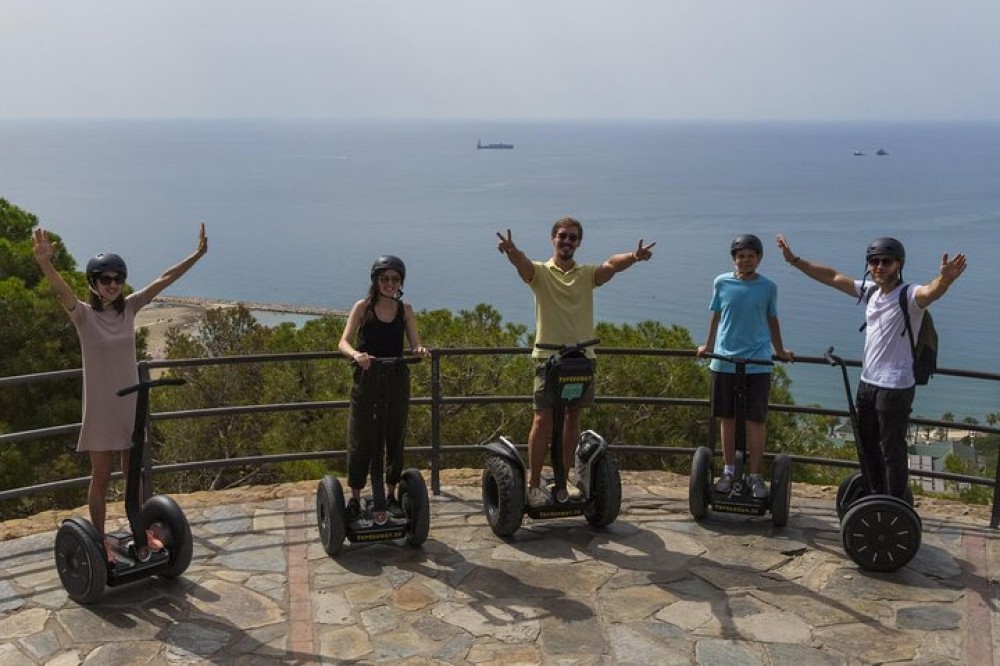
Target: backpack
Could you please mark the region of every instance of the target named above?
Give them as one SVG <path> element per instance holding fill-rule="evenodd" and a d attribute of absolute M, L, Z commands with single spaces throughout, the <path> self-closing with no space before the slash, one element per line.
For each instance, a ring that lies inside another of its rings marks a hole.
<path fill-rule="evenodd" d="M 905 333 L 909 338 L 913 361 L 913 373 L 917 385 L 926 385 L 937 370 L 938 335 L 929 309 L 924 311 L 920 332 L 915 341 L 907 305 L 908 284 L 904 284 L 899 294 L 899 305 L 904 315 Z M 873 286 L 866 290 L 864 301 L 867 304 L 878 287 Z M 864 324 L 859 330 L 864 330 Z"/>

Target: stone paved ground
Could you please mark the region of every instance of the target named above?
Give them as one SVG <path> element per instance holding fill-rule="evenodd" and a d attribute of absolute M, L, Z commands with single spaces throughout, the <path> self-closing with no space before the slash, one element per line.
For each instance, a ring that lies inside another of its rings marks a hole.
<path fill-rule="evenodd" d="M 495 538 L 486 525 L 479 504 L 478 471 L 446 474 L 442 496 L 433 499 L 431 536 L 421 549 L 393 544 L 351 545 L 334 561 L 320 547 L 314 520 L 314 483 L 179 497 L 195 534 L 195 557 L 189 570 L 176 582 L 153 579 L 109 590 L 98 604 L 83 608 L 66 598 L 52 564 L 52 542 L 62 513 L 3 523 L 0 546 L 0 664 L 183 664 L 430 663 L 623 664 L 992 664 L 1000 653 L 997 609 L 1000 595 L 1000 535 L 989 530 L 986 509 L 925 500 L 917 503 L 924 525 L 923 547 L 908 567 L 891 575 L 861 573 L 843 554 L 830 488 L 796 487 L 789 526 L 776 531 L 767 519 L 715 514 L 699 525 L 687 513 L 686 478 L 663 473 L 625 473 L 625 506 L 620 520 L 605 531 L 593 531 L 582 518 L 531 523 L 508 542 Z"/>

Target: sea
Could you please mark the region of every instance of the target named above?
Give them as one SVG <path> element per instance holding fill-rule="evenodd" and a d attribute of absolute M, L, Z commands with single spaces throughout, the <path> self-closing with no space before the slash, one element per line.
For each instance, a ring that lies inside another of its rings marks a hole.
<path fill-rule="evenodd" d="M 507 234 L 533 259 L 550 257 L 549 228 L 567 214 L 581 220 L 586 234 L 576 258 L 587 263 L 655 241 L 654 258 L 617 276 L 597 292 L 597 319 L 621 324 L 650 320 L 687 327 L 696 343 L 706 338 L 713 278 L 730 270 L 729 242 L 736 234 L 755 233 L 766 242 L 761 272 L 778 283 L 780 320 L 786 346 L 802 356 L 821 356 L 830 345 L 845 358 L 860 359 L 862 308 L 851 298 L 807 278 L 782 262 L 773 238 L 783 233 L 797 254 L 859 278 L 864 272 L 864 249 L 873 236 L 897 236 L 908 249 L 904 279 L 919 284 L 935 277 L 943 254 L 967 253 L 969 270 L 932 309 L 941 340 L 940 367 L 1000 373 L 1000 312 L 992 263 L 1000 253 L 1000 123 L 795 123 L 214 120 L 0 120 L 0 197 L 38 216 L 40 225 L 57 233 L 81 266 L 96 252 L 114 250 L 129 260 L 131 284 L 142 285 L 195 249 L 199 222 L 207 223 L 210 253 L 168 292 L 175 295 L 346 308 L 365 294 L 370 266 L 379 254 L 396 254 L 407 262 L 406 299 L 417 309 L 470 309 L 488 302 L 508 321 L 533 325 L 532 295 L 497 248 L 497 232 Z M 1000 383 L 938 376 L 919 390 L 914 415 L 982 420 L 1000 410 Z M 839 373 L 825 365 L 788 365 L 796 402 L 845 410 L 846 398 Z M 478 141 L 513 143 L 513 150 L 476 150 Z"/>

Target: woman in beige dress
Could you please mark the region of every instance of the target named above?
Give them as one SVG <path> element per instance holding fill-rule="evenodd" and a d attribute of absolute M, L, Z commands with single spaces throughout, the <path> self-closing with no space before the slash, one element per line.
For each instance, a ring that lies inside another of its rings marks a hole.
<path fill-rule="evenodd" d="M 89 454 L 91 465 L 91 480 L 88 493 L 88 502 L 91 521 L 104 541 L 106 512 L 106 495 L 110 480 L 115 452 L 120 452 L 122 470 L 127 470 L 137 395 L 117 397 L 118 390 L 138 383 L 135 347 L 135 314 L 190 269 L 207 251 L 207 235 L 202 223 L 196 251 L 166 271 L 143 289 L 125 297 L 123 293 L 128 270 L 125 263 L 117 254 L 101 253 L 87 263 L 86 275 L 90 293 L 88 303 L 80 300 L 51 263 L 54 243 L 45 229 L 35 229 L 33 250 L 35 258 L 76 328 L 81 345 L 84 384 L 82 421 L 77 450 Z M 157 535 L 148 532 L 150 547 L 161 550 L 163 545 Z M 108 549 L 109 562 L 114 552 Z"/>

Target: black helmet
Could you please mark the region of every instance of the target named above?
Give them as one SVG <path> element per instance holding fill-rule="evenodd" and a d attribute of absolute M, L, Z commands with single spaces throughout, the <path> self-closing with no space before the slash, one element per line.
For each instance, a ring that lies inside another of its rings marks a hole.
<path fill-rule="evenodd" d="M 86 267 L 86 274 L 89 283 L 93 284 L 100 275 L 105 272 L 117 272 L 123 279 L 127 277 L 127 269 L 125 261 L 118 255 L 113 253 L 100 253 L 89 260 Z"/>
<path fill-rule="evenodd" d="M 370 275 L 373 282 L 375 281 L 379 273 L 389 269 L 396 270 L 400 275 L 401 282 L 405 282 L 406 270 L 404 262 L 398 257 L 391 255 L 384 255 L 379 257 L 372 265 Z"/>
<path fill-rule="evenodd" d="M 754 250 L 759 256 L 763 256 L 763 245 L 761 241 L 756 235 L 750 234 L 745 234 L 735 237 L 731 244 L 731 255 L 735 255 L 738 251 L 746 249 Z"/>
<path fill-rule="evenodd" d="M 868 246 L 866 252 L 866 262 L 876 256 L 889 256 L 894 258 L 902 263 L 905 263 L 905 248 L 901 242 L 891 237 L 881 237 L 873 240 Z"/>

